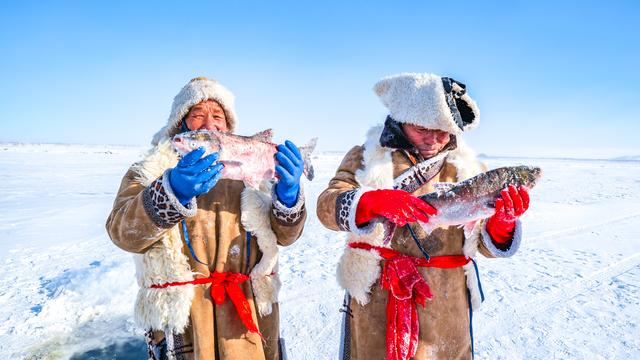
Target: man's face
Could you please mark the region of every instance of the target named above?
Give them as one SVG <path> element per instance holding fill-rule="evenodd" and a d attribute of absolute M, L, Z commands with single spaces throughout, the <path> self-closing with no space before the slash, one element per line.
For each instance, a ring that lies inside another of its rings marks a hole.
<path fill-rule="evenodd" d="M 425 128 L 420 126 L 409 124 L 402 124 L 403 132 L 408 139 L 416 148 L 422 157 L 427 158 L 431 157 L 439 153 L 450 141 L 450 134 L 444 131 Z"/>
<path fill-rule="evenodd" d="M 225 113 L 222 107 L 214 100 L 207 100 L 192 106 L 185 118 L 186 126 L 191 130 L 216 130 L 224 132 L 228 131 L 227 121 Z"/>

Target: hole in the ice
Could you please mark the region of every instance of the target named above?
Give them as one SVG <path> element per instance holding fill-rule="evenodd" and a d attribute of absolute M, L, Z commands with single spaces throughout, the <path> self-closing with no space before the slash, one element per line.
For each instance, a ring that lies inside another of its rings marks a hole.
<path fill-rule="evenodd" d="M 125 342 L 107 345 L 103 347 L 91 349 L 87 351 L 73 354 L 70 358 L 72 360 L 110 360 L 114 359 L 123 360 L 133 360 L 146 359 L 148 355 L 146 351 L 146 344 L 142 338 L 132 338 Z"/>

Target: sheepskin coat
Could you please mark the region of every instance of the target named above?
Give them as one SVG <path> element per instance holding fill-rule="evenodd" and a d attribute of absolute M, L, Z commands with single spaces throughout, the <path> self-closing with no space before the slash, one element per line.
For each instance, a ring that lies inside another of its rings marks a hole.
<path fill-rule="evenodd" d="M 140 289 L 135 307 L 136 322 L 148 332 L 148 341 L 153 345 L 163 341 L 167 343 L 170 356 L 177 359 L 278 359 L 279 317 L 277 294 L 279 287 L 277 261 L 278 245 L 286 246 L 292 244 L 301 234 L 306 217 L 302 189 L 294 208 L 288 208 L 278 202 L 267 183 L 260 189 L 247 188 L 242 181 L 221 179 L 211 191 L 183 206 L 175 197 L 168 180 L 169 169 L 175 166 L 178 159 L 168 142 L 164 141 L 154 147 L 142 161 L 133 165 L 124 176 L 106 225 L 110 237 L 118 247 L 135 254 L 136 274 Z M 215 271 L 243 273 L 250 276 L 250 280 L 240 285 L 249 303 L 253 318 L 264 338 L 246 330 L 228 296 L 222 305 L 215 305 L 210 297 L 209 284 L 174 286 L 166 288 L 151 288 L 151 285 L 205 278 Z M 185 241 L 182 221 L 186 222 L 186 232 L 198 261 L 194 258 Z"/>
<path fill-rule="evenodd" d="M 422 258 L 421 252 L 406 228 L 397 228 L 388 246 L 383 244 L 384 233 L 382 225 L 374 223 L 361 228 L 355 225 L 355 213 L 360 196 L 365 192 L 373 189 L 394 188 L 407 189 L 416 196 L 433 191 L 436 182 L 458 182 L 487 170 L 476 158 L 474 152 L 459 139 L 433 159 L 421 159 L 408 151 L 382 147 L 379 139 L 384 127 L 378 126 L 370 130 L 365 144 L 353 148 L 346 154 L 329 185 L 318 197 L 317 214 L 324 226 L 332 230 L 348 232 L 347 242 L 363 242 L 378 246 L 387 246 L 404 254 Z M 419 341 L 415 359 L 469 359 L 473 356 L 470 332 L 470 308 L 477 309 L 482 301 L 477 276 L 472 261 L 463 267 L 450 269 L 430 268 L 419 268 L 419 272 L 429 285 L 434 296 L 424 307 L 418 306 L 419 328 Z M 374 252 L 346 247 L 338 267 L 338 281 L 350 297 L 343 336 L 343 358 L 361 360 L 384 359 L 386 354 L 386 315 L 387 291 L 380 287 L 381 258 Z M 518 248 L 521 236 L 521 225 L 517 224 L 514 239 L 503 247 L 496 246 L 486 232 L 483 220 L 463 227 L 454 226 L 437 228 L 428 235 L 418 224 L 409 224 L 430 256 L 451 255 L 464 255 L 473 259 L 478 251 L 488 257 L 510 257 Z M 412 171 L 420 173 L 432 161 L 442 160 L 441 167 L 429 181 L 415 184 L 416 179 L 424 179 L 424 176 L 408 176 Z"/>

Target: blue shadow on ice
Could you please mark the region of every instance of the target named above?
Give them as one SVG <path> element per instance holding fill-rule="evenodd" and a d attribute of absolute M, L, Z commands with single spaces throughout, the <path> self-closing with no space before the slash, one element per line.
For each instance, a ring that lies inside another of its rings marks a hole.
<path fill-rule="evenodd" d="M 64 269 L 62 273 L 52 278 L 46 278 L 42 276 L 39 278 L 40 282 L 40 292 L 45 294 L 50 299 L 56 297 L 62 290 L 67 285 L 78 279 L 86 278 L 91 270 L 98 268 L 101 264 L 101 261 L 93 261 L 86 267 L 75 269 Z M 103 272 L 108 269 L 99 269 Z"/>
<path fill-rule="evenodd" d="M 134 360 L 145 359 L 147 358 L 146 345 L 142 338 L 132 338 L 126 342 L 109 345 L 105 347 L 92 349 L 81 353 L 77 353 L 71 356 L 70 360 L 115 360 L 113 359 L 122 360 Z"/>
<path fill-rule="evenodd" d="M 48 299 L 52 299 L 58 296 L 64 288 L 75 281 L 78 282 L 87 277 L 91 270 L 104 272 L 108 271 L 111 266 L 100 266 L 102 265 L 100 261 L 94 261 L 89 264 L 89 266 L 77 269 L 66 269 L 60 274 L 51 278 L 46 278 L 42 275 L 39 279 L 40 283 L 39 292 L 44 294 Z M 31 307 L 31 312 L 38 315 L 42 310 L 44 304 L 39 304 Z"/>

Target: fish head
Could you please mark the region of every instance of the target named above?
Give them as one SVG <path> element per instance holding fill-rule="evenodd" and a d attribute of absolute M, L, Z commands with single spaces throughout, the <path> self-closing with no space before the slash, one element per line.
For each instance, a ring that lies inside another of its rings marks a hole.
<path fill-rule="evenodd" d="M 179 155 L 183 156 L 192 151 L 200 147 L 205 147 L 205 155 L 215 152 L 219 152 L 221 148 L 221 140 L 219 131 L 199 130 L 195 131 L 189 131 L 175 135 L 172 140 L 172 145 L 174 149 Z"/>
<path fill-rule="evenodd" d="M 541 167 L 529 166 L 518 166 L 513 168 L 513 180 L 511 183 L 518 186 L 525 186 L 530 189 L 534 187 L 542 176 L 543 173 Z"/>

